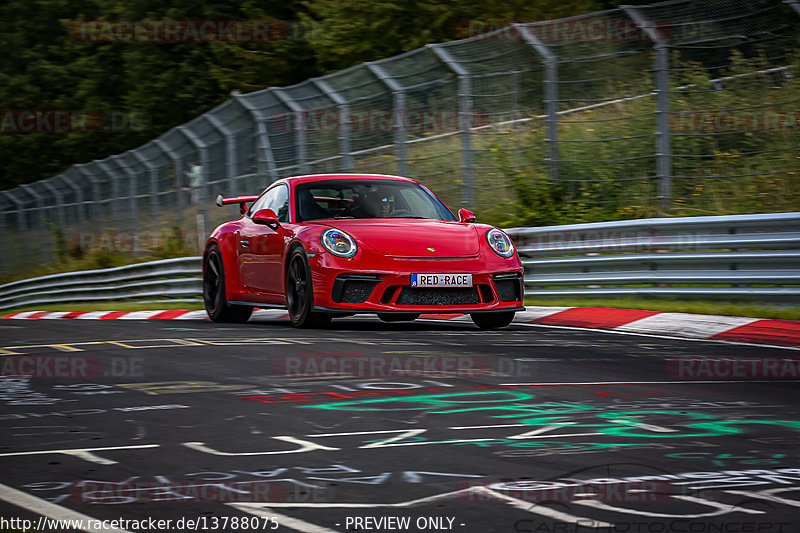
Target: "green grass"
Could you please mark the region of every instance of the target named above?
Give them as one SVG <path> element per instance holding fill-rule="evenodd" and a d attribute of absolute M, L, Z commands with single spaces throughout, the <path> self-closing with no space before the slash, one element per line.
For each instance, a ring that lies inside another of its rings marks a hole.
<path fill-rule="evenodd" d="M 590 307 L 636 309 L 669 312 L 677 312 L 699 314 L 707 314 L 758 318 L 792 320 L 800 320 L 800 307 L 786 308 L 766 305 L 722 302 L 680 300 L 624 298 L 616 299 L 568 299 L 526 298 L 525 304 L 531 306 Z"/>

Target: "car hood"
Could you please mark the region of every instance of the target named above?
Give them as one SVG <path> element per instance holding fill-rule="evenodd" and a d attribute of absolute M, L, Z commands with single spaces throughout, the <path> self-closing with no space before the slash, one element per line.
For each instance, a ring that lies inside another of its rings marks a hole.
<path fill-rule="evenodd" d="M 339 220 L 328 225 L 345 231 L 359 241 L 386 255 L 401 257 L 475 257 L 480 251 L 480 237 L 474 225 L 450 221 L 411 219 L 394 219 L 390 221 L 377 219 L 358 219 L 356 220 Z"/>

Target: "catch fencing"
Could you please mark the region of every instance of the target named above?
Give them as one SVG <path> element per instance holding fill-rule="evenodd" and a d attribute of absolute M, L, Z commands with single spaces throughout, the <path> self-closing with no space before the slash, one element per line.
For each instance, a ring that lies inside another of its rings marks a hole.
<path fill-rule="evenodd" d="M 800 212 L 774 214 L 658 219 L 531 228 L 508 229 L 515 242 L 525 268 L 525 295 L 545 304 L 547 298 L 640 296 L 653 297 L 738 300 L 765 303 L 796 303 L 800 297 Z M 202 295 L 201 257 L 187 257 L 101 270 L 59 274 L 0 285 L 0 310 L 41 305 L 105 300 L 156 301 L 199 299 Z"/>
<path fill-rule="evenodd" d="M 653 217 L 793 211 L 800 205 L 800 57 L 800 0 L 672 0 L 647 6 L 631 6 L 546 22 L 467 21 L 462 40 L 432 45 L 286 87 L 235 95 L 215 108 L 137 148 L 104 159 L 75 165 L 58 176 L 0 192 L 0 274 L 20 273 L 35 265 L 91 252 L 141 255 L 156 252 L 198 253 L 209 229 L 236 211 L 211 208 L 215 195 L 255 194 L 279 177 L 304 173 L 361 172 L 408 175 L 428 183 L 451 207 L 471 207 L 482 220 L 506 227 Z"/>

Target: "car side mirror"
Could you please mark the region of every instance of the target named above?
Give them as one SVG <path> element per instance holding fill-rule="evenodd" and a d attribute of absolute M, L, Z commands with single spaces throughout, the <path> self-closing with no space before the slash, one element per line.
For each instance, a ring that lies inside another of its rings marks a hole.
<path fill-rule="evenodd" d="M 476 217 L 471 211 L 461 208 L 458 213 L 459 221 L 463 223 L 468 223 L 475 222 Z"/>
<path fill-rule="evenodd" d="M 262 209 L 253 214 L 252 219 L 254 223 L 267 226 L 273 229 L 280 227 L 280 223 L 277 216 L 272 209 Z"/>

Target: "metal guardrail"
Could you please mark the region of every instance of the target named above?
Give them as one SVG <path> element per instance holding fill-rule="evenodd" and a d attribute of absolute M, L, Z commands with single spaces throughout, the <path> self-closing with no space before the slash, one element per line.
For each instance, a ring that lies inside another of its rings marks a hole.
<path fill-rule="evenodd" d="M 187 257 L 155 261 L 105 269 L 63 273 L 14 282 L 0 286 L 0 309 L 7 309 L 33 305 L 148 298 L 164 296 L 174 298 L 194 298 L 202 295 L 201 257 Z"/>
<path fill-rule="evenodd" d="M 800 301 L 800 212 L 774 214 L 652 219 L 530 228 L 514 228 L 507 231 L 515 240 L 525 268 L 526 297 L 571 297 L 647 295 L 654 296 Z M 106 269 L 58 274 L 0 285 L 0 309 L 45 304 L 161 297 L 198 298 L 202 295 L 201 257 L 185 257 Z"/>
<path fill-rule="evenodd" d="M 514 238 L 525 267 L 526 297 L 607 297 L 641 295 L 653 296 L 743 299 L 769 301 L 793 299 L 800 302 L 800 213 L 701 217 L 663 218 L 531 228 L 514 228 L 506 231 Z"/>

